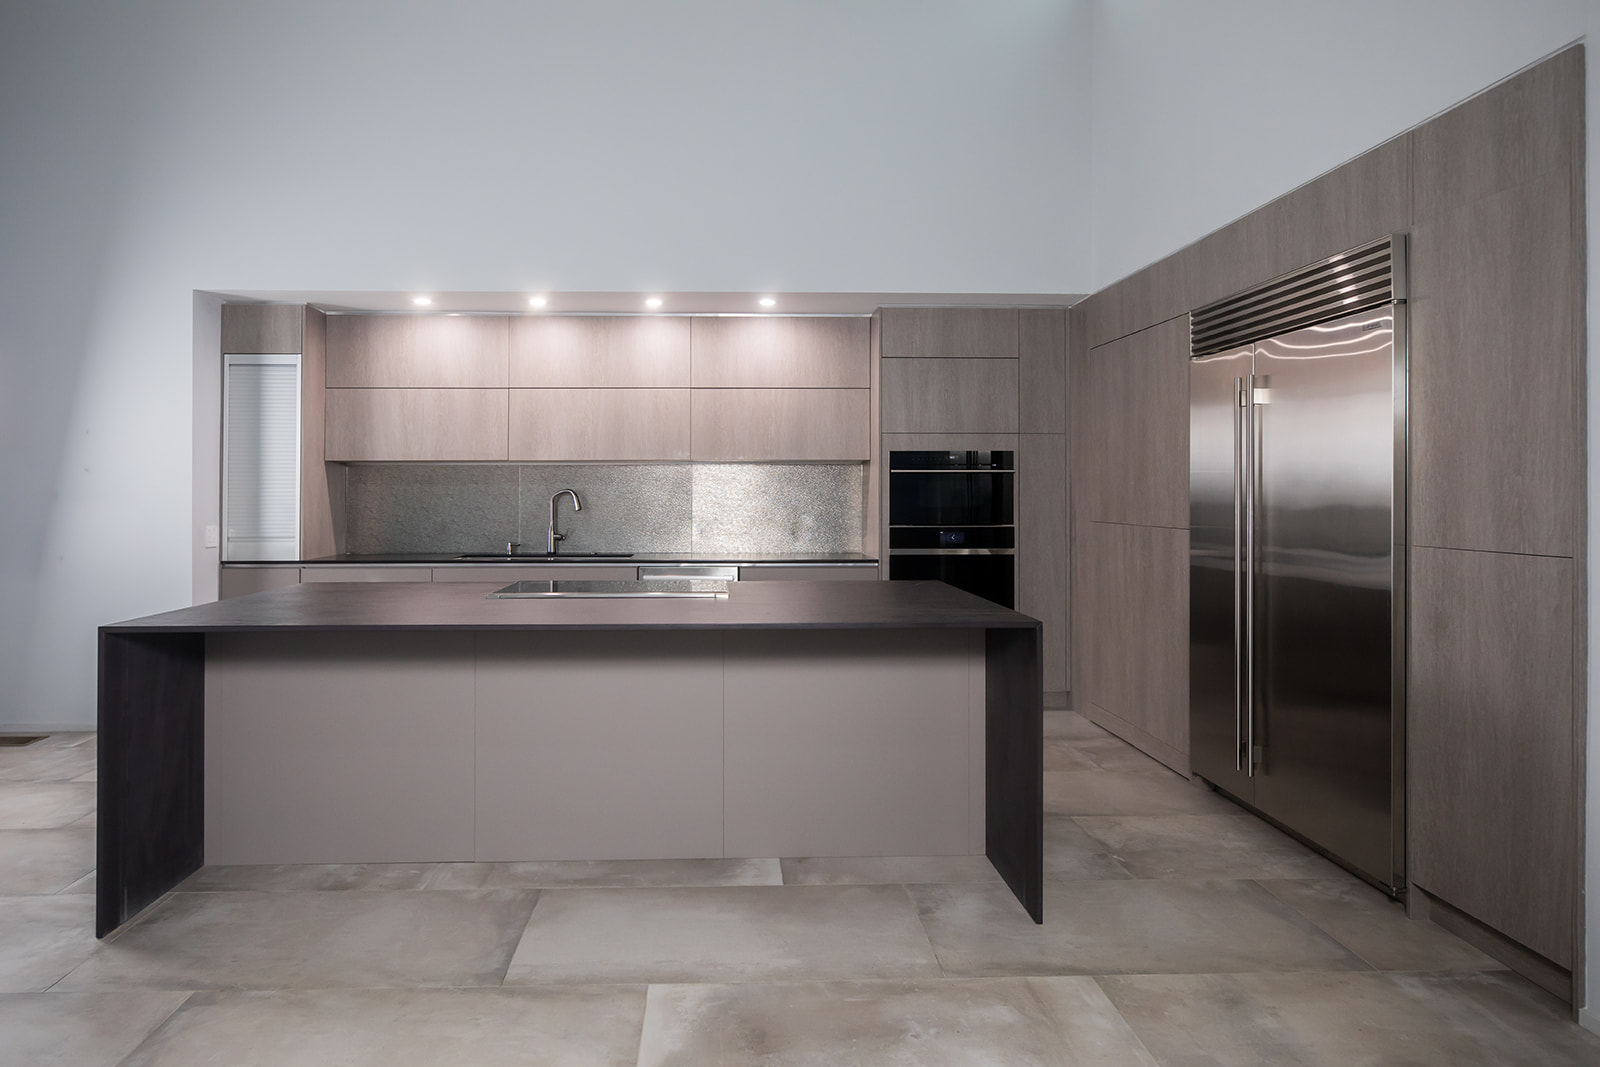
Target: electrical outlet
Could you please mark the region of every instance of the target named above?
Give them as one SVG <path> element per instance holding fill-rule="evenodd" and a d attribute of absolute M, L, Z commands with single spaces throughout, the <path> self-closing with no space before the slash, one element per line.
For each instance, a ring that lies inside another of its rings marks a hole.
<path fill-rule="evenodd" d="M 204 548 L 217 548 L 219 545 L 219 525 L 204 525 Z"/>

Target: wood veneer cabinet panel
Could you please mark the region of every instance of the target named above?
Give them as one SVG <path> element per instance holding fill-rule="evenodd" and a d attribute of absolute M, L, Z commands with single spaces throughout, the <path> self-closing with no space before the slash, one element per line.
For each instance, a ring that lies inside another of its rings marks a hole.
<path fill-rule="evenodd" d="M 510 398 L 509 458 L 514 461 L 688 460 L 691 452 L 691 405 L 689 389 L 511 389 Z"/>
<path fill-rule="evenodd" d="M 301 354 L 303 350 L 304 305 L 275 305 L 224 304 L 221 310 L 222 336 L 222 353 L 227 354 Z"/>
<path fill-rule="evenodd" d="M 691 326 L 688 318 L 663 316 L 537 316 L 513 318 L 509 329 L 510 383 L 513 387 L 568 388 L 682 388 L 691 385 Z"/>
<path fill-rule="evenodd" d="M 1017 392 L 1018 376 L 1017 360 L 886 358 L 882 360 L 882 427 L 884 433 L 1016 433 L 1018 426 Z"/>
<path fill-rule="evenodd" d="M 301 401 L 301 558 L 314 558 L 337 554 L 344 520 L 342 467 L 331 468 L 324 460 L 325 442 L 326 389 L 325 384 L 326 316 L 319 310 L 307 306 L 304 310 Z"/>
<path fill-rule="evenodd" d="M 1043 690 L 1059 693 L 1070 688 L 1068 669 L 1069 623 L 1068 510 L 1068 448 L 1065 434 L 1021 434 L 1016 458 L 1017 610 L 1042 620 Z"/>
<path fill-rule="evenodd" d="M 504 388 L 508 381 L 508 318 L 503 316 L 381 315 L 330 315 L 327 327 L 327 383 L 330 388 Z"/>
<path fill-rule="evenodd" d="M 708 461 L 866 461 L 871 459 L 870 389 L 692 389 L 692 459 Z"/>
<path fill-rule="evenodd" d="M 1413 548 L 1411 556 L 1408 740 L 1410 756 L 1411 880 L 1420 887 L 1564 967 L 1572 968 L 1579 787 L 1574 778 L 1573 630 L 1575 623 L 1573 560 L 1508 554 Z"/>
<path fill-rule="evenodd" d="M 1086 357 L 1085 376 L 1088 446 L 1094 450 L 1092 484 L 1086 499 L 1087 517 L 1092 520 L 1187 528 L 1189 511 L 1188 402 L 1189 365 L 1188 318 L 1183 316 L 1091 350 Z"/>
<path fill-rule="evenodd" d="M 1019 312 L 1018 370 L 1019 374 L 1018 415 L 1020 432 L 1060 434 L 1067 431 L 1067 314 L 1065 309 L 1053 310 L 1024 309 Z"/>
<path fill-rule="evenodd" d="M 1474 201 L 1530 181 L 1550 171 L 1571 166 L 1582 151 L 1584 103 L 1584 52 L 1575 46 L 1438 116 L 1413 132 L 1415 219 L 1421 223 Z"/>
<path fill-rule="evenodd" d="M 870 319 L 863 317 L 803 317 L 769 316 L 733 317 L 697 316 L 692 319 L 692 382 L 695 387 L 747 388 L 870 388 Z"/>
<path fill-rule="evenodd" d="M 882 313 L 882 355 L 886 358 L 1016 358 L 1018 339 L 1018 310 L 1009 308 L 883 308 Z"/>
<path fill-rule="evenodd" d="M 333 461 L 412 461 L 435 460 L 480 461 L 507 459 L 507 391 L 503 389 L 328 389 L 326 400 L 326 459 Z"/>
<path fill-rule="evenodd" d="M 1412 539 L 1420 545 L 1566 556 L 1575 553 L 1582 512 L 1583 225 L 1567 170 L 1559 170 L 1416 226 L 1412 239 L 1411 364 Z"/>
<path fill-rule="evenodd" d="M 1188 292 L 1189 273 L 1185 251 L 1167 257 L 1100 291 L 1084 302 L 1088 344 L 1093 347 L 1136 332 L 1186 313 L 1192 306 Z"/>

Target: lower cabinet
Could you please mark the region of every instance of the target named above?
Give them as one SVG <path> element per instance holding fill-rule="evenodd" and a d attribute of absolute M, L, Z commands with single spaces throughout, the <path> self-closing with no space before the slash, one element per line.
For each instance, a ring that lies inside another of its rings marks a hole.
<path fill-rule="evenodd" d="M 877 580 L 879 576 L 878 565 L 841 565 L 767 566 L 739 567 L 739 581 L 788 580 L 819 581 L 836 581 Z"/>
<path fill-rule="evenodd" d="M 429 582 L 433 580 L 432 568 L 424 565 L 390 564 L 373 564 L 369 565 L 327 565 L 307 566 L 302 569 L 302 583 L 393 582 Z"/>
<path fill-rule="evenodd" d="M 234 566 L 222 566 L 219 576 L 218 599 L 224 600 L 253 593 L 295 585 L 301 582 L 301 569 L 297 566 Z"/>

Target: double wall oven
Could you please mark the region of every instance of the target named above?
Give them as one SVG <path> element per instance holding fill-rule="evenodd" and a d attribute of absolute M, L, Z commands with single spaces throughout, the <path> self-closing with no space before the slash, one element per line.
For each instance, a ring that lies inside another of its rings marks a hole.
<path fill-rule="evenodd" d="M 891 451 L 889 455 L 889 579 L 938 579 L 1006 607 L 1015 607 L 1014 453 L 1010 451 Z"/>

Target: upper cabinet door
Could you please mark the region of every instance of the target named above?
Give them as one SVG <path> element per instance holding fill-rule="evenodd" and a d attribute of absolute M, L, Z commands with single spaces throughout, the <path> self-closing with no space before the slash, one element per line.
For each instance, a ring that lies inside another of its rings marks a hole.
<path fill-rule="evenodd" d="M 1046 433 L 1063 434 L 1067 432 L 1068 391 L 1066 362 L 1068 319 L 1065 309 L 1027 309 L 1019 312 L 1019 430 L 1024 433 Z"/>
<path fill-rule="evenodd" d="M 862 389 L 692 389 L 692 459 L 706 461 L 865 461 L 871 459 L 870 390 Z"/>
<path fill-rule="evenodd" d="M 704 316 L 692 319 L 693 386 L 719 388 L 870 388 L 870 319 L 865 317 L 787 317 L 783 316 L 719 317 Z"/>
<path fill-rule="evenodd" d="M 506 388 L 508 319 L 503 316 L 379 315 L 332 315 L 327 320 L 327 385 L 331 388 Z"/>
<path fill-rule="evenodd" d="M 508 454 L 508 391 L 503 389 L 335 389 L 327 391 L 325 460 L 343 462 L 384 461 L 506 461 Z"/>
<path fill-rule="evenodd" d="M 681 316 L 533 316 L 513 319 L 510 328 L 510 386 L 521 388 L 687 388 L 690 384 L 690 320 Z"/>
<path fill-rule="evenodd" d="M 1018 360 L 944 359 L 900 359 L 882 359 L 882 433 L 991 433 L 1012 434 L 1017 432 Z"/>
<path fill-rule="evenodd" d="M 882 357 L 959 358 L 1016 358 L 1018 353 L 1019 312 L 1013 308 L 883 308 L 882 313 Z"/>

